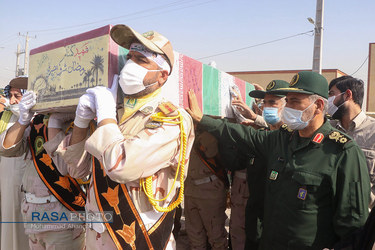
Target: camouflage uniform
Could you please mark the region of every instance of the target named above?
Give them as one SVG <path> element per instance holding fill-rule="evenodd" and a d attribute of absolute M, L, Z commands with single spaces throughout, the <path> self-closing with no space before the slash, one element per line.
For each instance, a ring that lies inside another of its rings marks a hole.
<path fill-rule="evenodd" d="M 227 189 L 224 184 L 202 161 L 196 150 L 201 150 L 204 155 L 208 158 L 215 157 L 218 153 L 218 149 L 217 140 L 206 131 L 196 136 L 194 148 L 190 156 L 190 161 L 188 177 L 185 182 L 185 193 L 184 208 L 186 232 L 189 238 L 191 249 L 206 249 L 208 244 L 214 249 L 227 249 L 227 233 L 225 227 L 225 222 L 227 218 L 225 213 L 226 207 L 226 203 Z"/>

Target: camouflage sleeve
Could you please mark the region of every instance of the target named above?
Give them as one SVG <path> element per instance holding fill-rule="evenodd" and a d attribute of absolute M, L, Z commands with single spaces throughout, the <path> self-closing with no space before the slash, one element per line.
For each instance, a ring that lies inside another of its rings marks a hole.
<path fill-rule="evenodd" d="M 71 133 L 65 136 L 61 142 L 55 150 L 50 150 L 52 155 L 58 155 L 54 157 L 58 157 L 64 161 L 64 165 L 60 165 L 66 167 L 66 171 L 74 178 L 84 178 L 90 173 L 91 169 L 91 156 L 88 152 L 84 150 L 84 147 L 86 140 L 84 140 L 76 144 L 68 146 L 72 135 Z"/>

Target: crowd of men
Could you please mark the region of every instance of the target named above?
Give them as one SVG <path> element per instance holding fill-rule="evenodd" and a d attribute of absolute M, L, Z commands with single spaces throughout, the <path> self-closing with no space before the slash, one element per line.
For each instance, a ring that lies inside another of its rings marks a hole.
<path fill-rule="evenodd" d="M 129 50 L 125 66 L 108 87 L 98 86 L 90 88 L 80 97 L 75 113 L 38 114 L 32 110 L 37 101 L 37 93 L 27 90 L 27 77 L 15 77 L 5 89 L 5 97 L 1 99 L 0 140 L 1 249 L 176 249 L 182 200 L 184 200 L 185 227 L 191 249 L 372 249 L 375 237 L 373 212 L 369 214 L 375 203 L 375 119 L 366 115 L 362 108 L 364 93 L 364 82 L 347 75 L 328 82 L 321 74 L 308 71 L 298 72 L 290 82 L 275 79 L 268 84 L 265 90 L 258 85 L 248 94 L 257 101 L 250 108 L 234 90 L 231 105 L 237 119 L 229 120 L 203 115 L 193 91 L 188 92 L 189 106 L 186 110 L 177 106 L 161 95 L 161 89 L 174 68 L 174 56 L 171 41 L 153 30 L 142 34 L 125 25 L 116 25 L 111 30 L 111 37 L 119 45 Z M 227 206 L 231 208 L 229 235 L 225 228 Z M 74 214 L 84 214 L 84 220 L 72 221 Z M 90 220 L 87 215 L 99 215 L 99 220 Z"/>

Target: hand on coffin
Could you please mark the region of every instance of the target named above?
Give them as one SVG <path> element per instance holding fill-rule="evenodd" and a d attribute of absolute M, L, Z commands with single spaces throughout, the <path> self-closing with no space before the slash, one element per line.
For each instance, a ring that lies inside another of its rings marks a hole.
<path fill-rule="evenodd" d="M 18 122 L 22 125 L 28 125 L 33 117 L 34 116 L 34 112 L 30 112 L 30 110 L 36 103 L 36 96 L 34 92 L 32 91 L 26 91 L 26 92 L 23 96 L 19 104 L 20 116 Z"/>
<path fill-rule="evenodd" d="M 264 88 L 258 84 L 254 83 L 251 84 L 254 86 L 255 90 L 259 90 L 264 91 Z"/>
<path fill-rule="evenodd" d="M 97 120 L 98 125 L 102 120 L 109 119 L 114 120 L 114 122 L 117 122 L 116 115 L 116 103 L 117 99 L 118 81 L 118 75 L 115 75 L 113 81 L 111 88 L 107 88 L 103 86 L 99 86 L 92 88 L 90 88 L 86 90 L 87 94 L 88 94 L 94 97 Z"/>
<path fill-rule="evenodd" d="M 232 105 L 236 106 L 237 110 L 246 118 L 248 119 L 255 120 L 257 116 L 247 105 L 243 100 L 236 98 L 232 101 Z"/>
<path fill-rule="evenodd" d="M 48 128 L 55 128 L 60 129 L 65 125 L 63 124 L 71 121 L 74 119 L 74 113 L 54 113 L 50 115 L 48 122 Z"/>
<path fill-rule="evenodd" d="M 196 97 L 195 93 L 193 90 L 189 90 L 188 92 L 189 108 L 186 108 L 186 110 L 190 115 L 195 122 L 200 122 L 203 116 L 203 114 L 199 106 L 198 101 Z"/>
<path fill-rule="evenodd" d="M 95 118 L 95 114 L 96 110 L 95 105 L 95 99 L 93 95 L 87 94 L 85 94 L 80 97 L 78 105 L 76 110 L 74 123 L 76 127 L 82 128 L 86 128 L 88 127 L 91 120 Z"/>

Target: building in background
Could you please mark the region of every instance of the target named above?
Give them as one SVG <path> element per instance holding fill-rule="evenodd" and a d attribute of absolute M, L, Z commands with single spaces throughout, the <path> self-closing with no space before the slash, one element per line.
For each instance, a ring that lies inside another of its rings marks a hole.
<path fill-rule="evenodd" d="M 260 85 L 264 88 L 266 88 L 267 84 L 273 80 L 277 79 L 278 80 L 284 80 L 288 82 L 292 79 L 295 74 L 304 70 L 275 70 L 273 71 L 255 71 L 233 72 L 227 72 L 230 74 L 241 79 L 246 81 L 250 83 L 255 83 Z M 337 69 L 323 69 L 322 72 L 323 75 L 327 80 L 329 82 L 333 79 L 347 74 Z M 375 74 L 374 76 L 374 85 L 375 83 Z M 375 54 L 375 47 L 374 52 Z M 375 63 L 374 66 L 375 68 Z M 375 87 L 374 90 L 375 92 Z"/>

